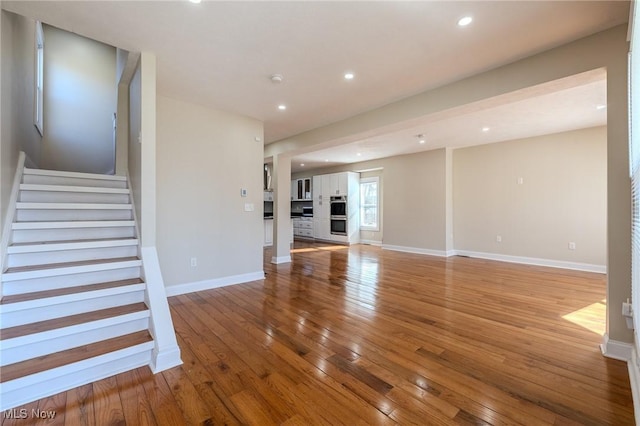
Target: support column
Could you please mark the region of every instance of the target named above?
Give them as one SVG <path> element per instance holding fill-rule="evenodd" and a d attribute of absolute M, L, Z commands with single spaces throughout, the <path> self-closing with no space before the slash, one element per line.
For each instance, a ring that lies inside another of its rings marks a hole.
<path fill-rule="evenodd" d="M 445 148 L 445 244 L 446 256 L 453 256 L 455 252 L 454 250 L 453 207 L 453 148 Z"/>
<path fill-rule="evenodd" d="M 291 157 L 280 154 L 273 157 L 273 167 L 272 178 L 274 185 L 274 203 L 273 236 L 273 255 L 270 263 L 278 264 L 291 262 L 290 249 L 291 245 L 291 197 L 290 193 L 291 177 Z"/>

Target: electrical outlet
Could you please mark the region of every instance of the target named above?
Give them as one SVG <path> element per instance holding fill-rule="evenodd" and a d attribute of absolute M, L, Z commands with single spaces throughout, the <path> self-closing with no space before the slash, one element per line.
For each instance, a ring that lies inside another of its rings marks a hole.
<path fill-rule="evenodd" d="M 496 236 L 496 241 L 497 243 L 501 243 L 502 241 L 502 237 L 499 235 Z"/>
<path fill-rule="evenodd" d="M 574 242 L 569 242 L 568 245 L 568 249 L 571 250 L 576 250 L 576 243 Z"/>
<path fill-rule="evenodd" d="M 193 267 L 197 267 L 197 259 L 196 257 L 192 257 L 190 260 L 190 266 Z"/>

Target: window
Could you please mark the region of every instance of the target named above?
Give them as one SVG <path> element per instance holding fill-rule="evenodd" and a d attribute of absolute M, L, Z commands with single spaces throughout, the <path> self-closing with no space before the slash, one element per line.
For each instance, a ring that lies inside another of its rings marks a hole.
<path fill-rule="evenodd" d="M 44 46 L 44 39 L 42 26 L 41 22 L 36 22 L 35 47 L 36 54 L 35 61 L 36 66 L 35 73 L 35 102 L 34 123 L 40 134 L 43 135 L 43 67 L 44 60 L 43 56 Z"/>
<path fill-rule="evenodd" d="M 372 177 L 370 178 L 362 178 L 360 181 L 360 226 L 361 230 L 379 231 L 379 177 Z"/>

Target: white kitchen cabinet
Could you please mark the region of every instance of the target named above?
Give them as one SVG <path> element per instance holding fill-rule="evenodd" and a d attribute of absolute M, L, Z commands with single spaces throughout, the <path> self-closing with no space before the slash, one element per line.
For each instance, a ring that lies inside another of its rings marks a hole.
<path fill-rule="evenodd" d="M 264 222 L 264 246 L 271 246 L 273 243 L 273 219 L 265 219 Z"/>
<path fill-rule="evenodd" d="M 312 178 L 302 178 L 300 179 L 296 179 L 291 181 L 291 200 L 293 201 L 312 200 Z"/>
<path fill-rule="evenodd" d="M 293 231 L 294 237 L 310 238 L 314 238 L 313 225 L 313 217 L 297 217 L 292 220 L 293 222 Z"/>
<path fill-rule="evenodd" d="M 313 180 L 314 190 L 313 206 L 314 210 L 313 233 L 315 238 L 319 239 L 344 243 L 353 243 L 359 241 L 359 174 L 352 172 L 338 173 L 314 176 Z M 331 209 L 330 202 L 332 196 L 346 196 L 348 204 L 347 213 L 348 213 L 347 236 L 331 234 L 330 229 L 331 224 L 330 213 Z"/>

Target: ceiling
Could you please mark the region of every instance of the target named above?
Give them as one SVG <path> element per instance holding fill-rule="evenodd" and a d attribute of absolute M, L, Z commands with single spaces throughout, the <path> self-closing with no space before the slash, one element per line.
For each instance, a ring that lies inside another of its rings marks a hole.
<path fill-rule="evenodd" d="M 626 22 L 629 14 L 629 3 L 624 1 L 468 1 L 352 1 L 292 1 L 204 1 L 199 4 L 180 1 L 2 1 L 3 8 L 127 50 L 155 52 L 158 65 L 158 92 L 163 95 L 256 118 L 264 122 L 266 144 L 355 115 L 404 98 L 508 63 Z M 423 149 L 433 149 L 449 142 L 460 146 L 473 141 L 495 141 L 508 134 L 508 127 L 521 137 L 525 134 L 517 129 L 536 129 L 534 122 L 519 123 L 522 116 L 505 116 L 512 108 L 498 108 L 491 111 L 477 111 L 466 119 L 449 117 L 427 129 L 421 124 L 393 135 L 377 136 L 342 149 L 343 153 L 372 153 L 377 149 L 386 153 L 409 152 L 417 148 L 405 139 L 419 133 L 429 135 Z M 572 104 L 571 98 L 601 102 L 603 84 L 592 82 L 583 87 L 567 89 L 562 99 L 546 92 L 535 101 L 540 117 L 550 121 L 558 117 L 559 108 L 549 110 L 548 105 Z M 324 162 L 330 151 L 295 158 L 293 170 L 298 170 L 295 161 Z M 464 28 L 455 24 L 462 16 L 473 16 L 473 22 Z M 453 125 L 467 133 L 447 134 L 446 127 Z M 274 85 L 270 78 L 271 74 L 282 74 L 283 82 Z M 483 135 L 476 135 L 477 126 L 493 127 Z M 521 103 L 519 110 L 532 111 L 534 104 Z M 356 75 L 351 81 L 343 77 L 348 70 Z M 402 143 L 409 144 L 408 151 L 399 150 Z M 276 107 L 281 103 L 288 107 L 283 112 Z M 600 123 L 595 116 L 586 123 Z M 334 157 L 337 162 L 348 158 Z"/>

